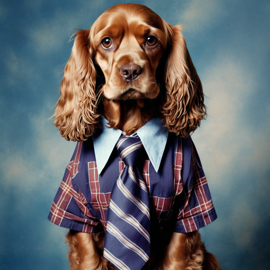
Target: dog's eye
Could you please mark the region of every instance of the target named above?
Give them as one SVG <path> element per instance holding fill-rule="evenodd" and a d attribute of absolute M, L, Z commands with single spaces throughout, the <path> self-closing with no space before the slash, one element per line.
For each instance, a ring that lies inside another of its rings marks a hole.
<path fill-rule="evenodd" d="M 146 38 L 146 42 L 148 46 L 154 46 L 157 42 L 157 38 L 153 36 L 149 36 Z"/>
<path fill-rule="evenodd" d="M 108 37 L 106 37 L 102 39 L 101 43 L 103 47 L 107 49 L 111 47 L 112 45 L 112 40 Z"/>

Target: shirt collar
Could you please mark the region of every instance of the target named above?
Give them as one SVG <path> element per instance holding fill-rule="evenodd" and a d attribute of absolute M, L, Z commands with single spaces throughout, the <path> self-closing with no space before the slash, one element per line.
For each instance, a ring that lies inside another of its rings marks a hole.
<path fill-rule="evenodd" d="M 148 156 L 156 172 L 158 172 L 166 144 L 169 132 L 159 118 L 152 118 L 143 126 L 136 132 L 140 138 Z M 100 130 L 94 133 L 92 137 L 93 139 L 94 149 L 95 153 L 98 172 L 100 174 L 108 161 L 111 154 L 118 140 L 122 133 L 122 131 L 117 129 L 110 128 L 107 126 L 108 122 L 104 117 L 101 117 L 101 123 Z"/>

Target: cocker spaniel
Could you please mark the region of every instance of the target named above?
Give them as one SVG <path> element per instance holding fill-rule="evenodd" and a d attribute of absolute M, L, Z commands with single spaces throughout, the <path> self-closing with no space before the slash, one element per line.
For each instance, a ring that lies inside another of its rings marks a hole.
<path fill-rule="evenodd" d="M 61 85 L 61 95 L 56 105 L 54 125 L 59 128 L 61 135 L 68 140 L 77 141 L 85 141 L 95 133 L 100 123 L 100 116 L 103 115 L 108 121 L 108 126 L 113 129 L 121 129 L 126 136 L 132 134 L 142 127 L 152 118 L 159 117 L 170 132 L 180 137 L 185 138 L 199 126 L 201 121 L 206 115 L 202 86 L 187 49 L 180 25 L 172 26 L 147 7 L 137 4 L 119 4 L 105 11 L 94 23 L 90 29 L 77 31 L 70 59 L 66 65 Z M 155 241 L 158 248 L 153 246 L 150 259 L 142 269 L 164 269 L 168 270 L 179 269 L 204 269 L 221 270 L 220 266 L 215 256 L 207 252 L 198 231 L 187 233 L 179 233 L 168 230 L 168 233 Z M 71 270 L 116 269 L 114 265 L 103 257 L 104 232 L 93 233 L 77 232 L 71 229 L 67 236 L 67 242 L 70 246 L 69 258 Z"/>

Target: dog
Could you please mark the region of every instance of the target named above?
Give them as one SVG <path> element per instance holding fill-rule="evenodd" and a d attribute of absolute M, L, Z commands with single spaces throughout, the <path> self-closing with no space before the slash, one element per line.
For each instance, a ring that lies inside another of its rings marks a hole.
<path fill-rule="evenodd" d="M 120 4 L 110 8 L 101 15 L 88 30 L 77 31 L 70 59 L 66 65 L 60 89 L 61 93 L 59 100 L 56 104 L 54 125 L 59 128 L 60 133 L 65 139 L 79 142 L 86 141 L 95 134 L 100 125 L 101 117 L 105 118 L 109 128 L 121 131 L 128 136 L 136 132 L 153 118 L 159 118 L 170 133 L 174 134 L 180 138 L 186 138 L 200 125 L 200 121 L 206 117 L 206 110 L 201 82 L 190 57 L 185 40 L 181 32 L 181 25 L 172 26 L 147 7 L 137 4 Z M 187 269 L 198 269 L 217 270 L 221 269 L 218 261 L 215 256 L 207 252 L 199 234 L 198 230 L 186 233 L 173 232 L 169 224 L 175 222 L 171 218 L 167 225 L 168 229 L 166 233 L 161 233 L 156 227 L 152 230 L 156 232 L 151 248 L 151 256 L 142 269 L 158 269 L 162 270 Z M 79 232 L 71 228 L 66 238 L 70 248 L 69 254 L 70 270 L 121 269 L 103 256 L 105 232 L 101 231 L 92 233 Z"/>

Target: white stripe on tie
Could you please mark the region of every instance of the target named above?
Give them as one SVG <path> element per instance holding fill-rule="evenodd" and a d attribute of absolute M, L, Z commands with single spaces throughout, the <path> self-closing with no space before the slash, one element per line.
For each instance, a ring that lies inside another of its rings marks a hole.
<path fill-rule="evenodd" d="M 106 231 L 110 233 L 112 235 L 117 238 L 117 240 L 121 242 L 125 247 L 133 251 L 134 252 L 144 260 L 145 262 L 148 261 L 149 257 L 140 247 L 129 239 L 110 222 L 108 222 L 107 225 Z"/>
<path fill-rule="evenodd" d="M 150 236 L 146 229 L 141 225 L 139 221 L 132 216 L 128 214 L 126 214 L 116 205 L 114 201 L 110 200 L 110 209 L 120 218 L 125 221 L 137 230 L 140 234 L 144 236 L 146 240 L 150 243 Z"/>
<path fill-rule="evenodd" d="M 122 160 L 129 154 L 135 151 L 140 148 L 141 148 L 142 144 L 141 142 L 136 142 L 138 143 L 135 143 L 125 148 L 120 154 Z"/>
<path fill-rule="evenodd" d="M 139 187 L 145 191 L 148 192 L 148 191 L 145 181 L 141 180 L 138 178 L 136 178 L 134 171 L 132 167 L 133 166 L 129 166 L 128 171 L 130 178 L 137 184 L 139 184 Z M 138 181 L 138 182 L 136 181 L 137 179 Z"/>
<path fill-rule="evenodd" d="M 117 185 L 119 189 L 123 194 L 123 195 L 137 206 L 141 211 L 143 213 L 147 216 L 150 221 L 150 211 L 148 207 L 140 200 L 135 197 L 124 185 L 120 176 L 117 181 Z"/>
<path fill-rule="evenodd" d="M 130 269 L 126 264 L 116 257 L 110 252 L 105 248 L 104 249 L 103 256 L 106 258 L 116 266 L 120 269 L 123 270 L 130 270 Z"/>

